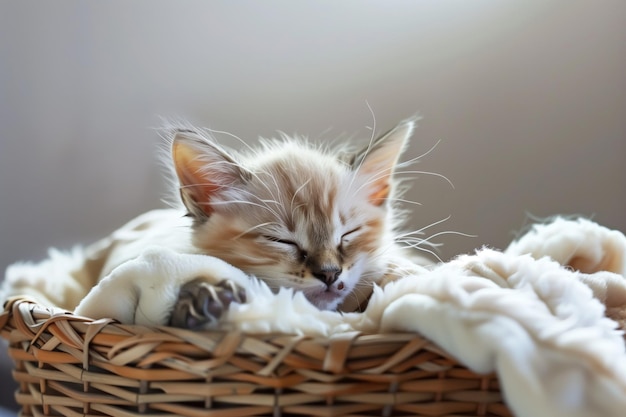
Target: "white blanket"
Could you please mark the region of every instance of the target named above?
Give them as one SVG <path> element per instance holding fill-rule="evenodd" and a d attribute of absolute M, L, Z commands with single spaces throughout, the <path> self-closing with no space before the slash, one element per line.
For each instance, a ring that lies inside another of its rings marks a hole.
<path fill-rule="evenodd" d="M 181 254 L 168 249 L 156 248 L 147 251 L 136 260 L 119 266 L 86 297 L 116 301 L 108 303 L 87 303 L 101 310 L 80 309 L 76 312 L 94 317 L 109 316 L 142 324 L 165 324 L 163 303 L 142 304 L 142 300 L 166 299 L 173 304 L 180 281 L 176 278 L 201 275 L 202 271 L 219 269 L 246 288 L 249 300 L 244 304 L 233 304 L 225 318 L 229 325 L 247 332 L 279 332 L 326 336 L 347 331 L 358 331 L 366 333 L 417 332 L 430 339 L 471 369 L 480 373 L 497 372 L 508 405 L 517 417 L 622 417 L 626 415 L 626 353 L 623 335 L 617 325 L 626 323 L 626 236 L 586 220 L 557 219 L 549 224 L 536 226 L 503 252 L 483 248 L 472 255 L 464 255 L 417 275 L 410 275 L 375 291 L 365 312 L 344 314 L 317 310 L 300 294 L 285 289 L 274 295 L 262 282 L 249 279 L 240 271 L 216 259 L 200 255 Z M 155 284 L 160 294 L 146 294 L 147 289 L 136 287 L 134 276 Z M 44 268 L 43 264 L 12 271 L 15 276 L 29 268 Z M 47 265 L 61 262 L 58 253 Z"/>
<path fill-rule="evenodd" d="M 473 255 L 465 255 L 418 276 L 409 276 L 376 291 L 365 313 L 341 315 L 299 308 L 305 301 L 291 302 L 286 291 L 280 303 L 275 303 L 269 291 L 261 292 L 247 304 L 234 306 L 228 319 L 246 331 L 278 331 L 328 334 L 342 331 L 385 332 L 419 332 L 439 345 L 471 369 L 480 373 L 497 372 L 508 404 L 517 417 L 622 417 L 626 415 L 626 353 L 623 335 L 615 321 L 605 317 L 605 304 L 618 320 L 626 310 L 626 239 L 622 233 L 609 230 L 590 221 L 558 219 L 549 224 L 537 226 L 503 252 L 484 249 Z M 267 311 L 267 317 L 256 317 L 257 311 Z M 280 309 L 266 308 L 267 304 L 280 305 Z"/>

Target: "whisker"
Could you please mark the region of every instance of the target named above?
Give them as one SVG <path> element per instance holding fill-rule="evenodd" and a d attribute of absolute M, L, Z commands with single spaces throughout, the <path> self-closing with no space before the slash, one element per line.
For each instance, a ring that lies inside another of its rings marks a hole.
<path fill-rule="evenodd" d="M 259 201 L 265 204 L 271 203 L 276 205 L 280 205 L 281 204 L 277 201 L 272 199 L 259 199 Z"/>
<path fill-rule="evenodd" d="M 217 130 L 206 127 L 203 127 L 202 129 L 211 133 L 213 133 L 225 135 L 235 139 L 248 148 L 251 152 L 256 153 L 256 150 L 249 144 L 241 138 L 238 136 L 232 133 L 225 131 Z"/>
<path fill-rule="evenodd" d="M 445 180 L 453 189 L 455 189 L 454 185 L 451 180 L 444 175 L 438 173 L 427 171 L 419 171 L 415 170 L 407 171 L 394 171 L 394 168 L 390 167 L 383 170 L 378 171 L 375 176 L 371 177 L 364 183 L 354 191 L 353 195 L 355 195 L 364 188 L 385 178 L 391 177 L 395 175 L 415 174 L 422 175 L 429 175 L 441 178 Z M 352 186 L 353 182 L 349 185 Z"/>
<path fill-rule="evenodd" d="M 406 161 L 399 163 L 396 165 L 398 168 L 402 168 L 411 165 L 416 162 L 430 154 L 441 142 L 441 140 L 438 140 L 429 150 L 418 156 L 410 159 Z"/>
<path fill-rule="evenodd" d="M 305 202 L 304 204 L 303 202 L 302 204 L 300 204 L 294 207 L 292 207 L 291 211 L 292 217 L 295 217 L 295 213 L 298 208 L 306 206 Z"/>
<path fill-rule="evenodd" d="M 278 198 L 276 198 L 276 197 L 269 188 L 267 185 L 266 187 L 269 191 L 271 195 L 274 200 L 281 201 L 281 203 L 275 203 L 277 204 L 279 208 L 283 208 L 284 210 L 284 204 L 282 201 L 282 196 L 279 191 Z M 268 174 L 274 185 L 276 187 L 275 190 L 280 191 L 281 189 L 278 184 L 274 175 Z"/>
<path fill-rule="evenodd" d="M 427 249 L 421 246 L 416 246 L 418 247 L 413 247 L 417 250 L 429 254 L 435 258 L 441 263 L 445 262 L 443 260 L 435 251 Z"/>
<path fill-rule="evenodd" d="M 252 231 L 265 226 L 273 224 L 275 225 L 279 225 L 280 227 L 280 224 L 276 222 L 266 222 L 251 227 L 248 229 L 233 237 L 232 240 L 236 240 Z"/>
<path fill-rule="evenodd" d="M 369 178 L 367 182 L 364 183 L 360 186 L 354 191 L 353 195 L 355 195 L 359 192 L 364 188 L 384 178 L 390 177 L 393 175 L 391 171 L 393 169 L 389 168 L 388 169 L 382 170 L 373 177 Z M 379 175 L 386 171 L 390 172 L 383 175 Z M 353 182 L 351 182 L 350 187 L 351 188 L 353 184 Z M 353 175 L 353 180 L 356 176 L 357 175 Z"/>
<path fill-rule="evenodd" d="M 440 243 L 434 243 L 425 238 L 423 239 L 416 238 L 412 239 L 408 239 L 398 240 L 395 242 L 405 244 L 407 248 L 408 247 L 416 248 L 421 245 L 424 246 L 428 246 L 433 248 L 437 248 L 442 246 L 444 244 Z"/>
<path fill-rule="evenodd" d="M 376 122 L 376 118 L 373 110 L 368 101 L 366 99 L 366 104 L 369 110 L 372 117 L 372 127 L 370 128 L 371 132 L 370 138 L 367 147 L 360 160 L 358 166 L 354 169 L 354 173 L 351 179 L 348 189 L 352 189 L 353 184 L 367 156 L 371 150 L 375 140 Z"/>
<path fill-rule="evenodd" d="M 279 190 L 275 180 L 271 174 L 263 171 L 263 172 L 258 173 L 254 172 L 250 172 L 253 176 L 264 188 L 270 195 L 271 197 L 274 201 L 278 201 L 278 199 L 274 193 L 274 190 L 267 184 L 265 180 L 262 179 L 260 174 L 263 174 L 272 178 L 274 183 L 276 186 L 276 190 Z"/>
<path fill-rule="evenodd" d="M 455 187 L 451 180 L 445 176 L 445 175 L 434 172 L 426 171 L 416 171 L 412 170 L 410 171 L 398 171 L 394 174 L 399 175 L 409 174 L 428 175 L 435 176 L 445 180 L 454 190 L 456 188 Z"/>
<path fill-rule="evenodd" d="M 308 179 L 308 180 L 303 183 L 300 187 L 298 187 L 294 193 L 290 202 L 290 207 L 293 207 L 293 204 L 295 199 L 297 195 L 311 180 L 311 178 Z"/>
<path fill-rule="evenodd" d="M 194 159 L 202 162 L 206 162 L 206 167 L 198 169 L 200 173 L 204 173 L 213 172 L 216 166 L 221 165 L 225 165 L 230 167 L 234 167 L 238 169 L 240 168 L 240 165 L 236 162 L 224 160 L 215 161 L 201 155 L 197 155 Z"/>
<path fill-rule="evenodd" d="M 280 218 L 277 212 L 272 209 L 266 205 L 244 200 L 227 200 L 229 201 L 206 202 L 199 203 L 200 205 L 213 206 L 217 205 L 240 204 L 245 204 L 265 209 L 266 210 L 273 214 L 276 218 Z"/>
<path fill-rule="evenodd" d="M 448 235 L 453 235 L 471 238 L 475 238 L 478 236 L 461 232 L 455 231 L 449 230 L 451 231 L 441 231 L 434 234 L 423 240 L 427 240 L 441 236 Z"/>
<path fill-rule="evenodd" d="M 348 296 L 349 297 L 355 300 L 356 304 L 360 306 L 366 298 L 373 286 L 372 282 L 359 281 L 355 286 L 352 291 Z M 360 277 L 363 278 L 363 275 Z"/>
<path fill-rule="evenodd" d="M 431 223 L 419 229 L 413 231 L 400 234 L 395 237 L 397 238 L 401 238 L 417 234 L 419 235 L 423 234 L 424 231 L 447 221 L 451 218 L 450 214 L 449 216 Z"/>
<path fill-rule="evenodd" d="M 390 198 L 380 198 L 369 200 L 373 202 L 376 201 L 391 201 L 403 203 L 416 205 L 420 206 L 424 205 L 422 203 L 410 200 L 403 199 L 401 198 L 394 197 Z"/>

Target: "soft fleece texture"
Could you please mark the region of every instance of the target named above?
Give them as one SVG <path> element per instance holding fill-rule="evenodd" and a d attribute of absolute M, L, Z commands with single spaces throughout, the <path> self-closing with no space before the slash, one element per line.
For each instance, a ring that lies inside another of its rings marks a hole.
<path fill-rule="evenodd" d="M 416 275 L 410 275 L 375 291 L 365 312 L 344 314 L 318 310 L 307 302 L 302 295 L 285 289 L 274 295 L 262 282 L 251 279 L 240 271 L 217 259 L 201 255 L 185 254 L 157 247 L 145 251 L 137 258 L 115 269 L 84 298 L 74 312 L 96 318 L 111 316 L 121 321 L 152 325 L 165 323 L 177 296 L 177 288 L 186 280 L 207 273 L 234 280 L 247 289 L 248 303 L 232 305 L 225 319 L 225 325 L 251 332 L 279 332 L 326 336 L 347 331 L 360 331 L 366 333 L 417 332 L 429 338 L 474 371 L 482 373 L 497 372 L 508 404 L 517 417 L 623 417 L 626 412 L 626 353 L 623 335 L 619 327 L 626 317 L 626 236 L 590 221 L 558 218 L 550 223 L 536 226 L 502 252 L 488 249 L 479 250 L 473 255 L 464 255 Z M 71 256 L 58 254 L 45 264 L 16 267 L 6 278 L 9 282 L 25 272 L 43 274 L 45 268 L 81 262 L 79 250 Z M 16 290 L 5 285 L 5 295 Z"/>

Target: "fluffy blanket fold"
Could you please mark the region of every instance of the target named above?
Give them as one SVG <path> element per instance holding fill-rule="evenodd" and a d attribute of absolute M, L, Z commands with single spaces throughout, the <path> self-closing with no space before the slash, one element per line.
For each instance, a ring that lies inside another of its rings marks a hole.
<path fill-rule="evenodd" d="M 287 297 L 280 301 L 280 310 L 263 309 L 274 316 L 255 318 L 253 312 L 265 308 L 271 295 L 267 290 L 248 304 L 235 306 L 228 319 L 245 331 L 284 331 L 329 334 L 346 331 L 378 332 L 419 332 L 433 341 L 474 371 L 498 373 L 507 402 L 518 417 L 591 416 L 623 416 L 626 411 L 626 353 L 623 334 L 619 326 L 626 314 L 626 239 L 623 234 L 586 220 L 557 219 L 551 223 L 537 226 L 503 252 L 483 248 L 474 255 L 464 255 L 423 274 L 408 276 L 375 292 L 364 314 L 340 314 L 299 309 L 301 302 L 290 303 Z M 606 311 L 619 322 L 604 316 Z"/>
<path fill-rule="evenodd" d="M 326 336 L 351 331 L 368 333 L 419 332 L 430 339 L 471 369 L 479 373 L 497 372 L 508 404 L 517 417 L 618 417 L 626 414 L 626 351 L 622 329 L 626 321 L 626 236 L 585 219 L 571 220 L 558 218 L 548 224 L 537 225 L 502 252 L 484 248 L 471 255 L 464 255 L 418 274 L 407 276 L 382 288 L 376 288 L 365 312 L 344 314 L 319 310 L 309 304 L 301 294 L 283 290 L 274 295 L 264 283 L 240 277 L 233 271 L 234 278 L 247 289 L 248 303 L 233 304 L 225 318 L 229 325 L 247 332 L 279 332 Z M 155 282 L 191 275 L 208 268 L 233 268 L 206 256 L 181 254 L 167 249 L 154 248 L 141 255 L 140 261 L 120 267 L 111 274 L 115 277 L 146 276 Z M 131 288 L 133 280 L 127 278 L 129 301 L 117 297 L 120 319 L 125 320 L 124 314 L 144 324 L 163 324 L 163 316 L 131 305 L 137 289 Z M 114 285 L 105 286 L 97 291 L 121 291 Z M 141 309 L 145 314 L 139 318 L 133 316 Z M 101 315 L 108 311 L 100 311 L 92 314 Z M 91 313 L 88 309 L 78 313 Z"/>

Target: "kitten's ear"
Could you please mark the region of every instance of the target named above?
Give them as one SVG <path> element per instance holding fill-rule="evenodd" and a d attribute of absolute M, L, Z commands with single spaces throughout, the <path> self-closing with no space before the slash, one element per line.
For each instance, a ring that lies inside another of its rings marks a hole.
<path fill-rule="evenodd" d="M 370 193 L 369 197 L 370 203 L 376 206 L 381 206 L 386 200 L 391 192 L 394 169 L 398 162 L 400 156 L 406 147 L 414 129 L 415 123 L 415 119 L 410 119 L 400 123 L 394 128 L 381 136 L 360 152 L 355 155 L 351 162 L 353 168 L 359 175 L 368 177 L 370 182 Z"/>
<path fill-rule="evenodd" d="M 198 134 L 191 131 L 177 131 L 172 142 L 172 156 L 174 167 L 180 183 L 180 196 L 190 215 L 198 219 L 208 218 L 213 211 L 211 201 L 220 193 L 243 180 L 244 174 L 242 170 L 233 158 L 215 144 L 208 141 Z"/>

